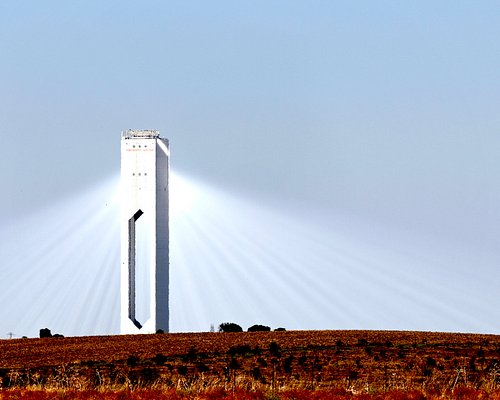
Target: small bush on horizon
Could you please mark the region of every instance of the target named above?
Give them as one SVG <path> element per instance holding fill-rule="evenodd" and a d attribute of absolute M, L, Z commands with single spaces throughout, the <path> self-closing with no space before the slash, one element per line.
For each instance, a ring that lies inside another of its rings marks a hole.
<path fill-rule="evenodd" d="M 243 330 L 240 325 L 239 325 L 235 323 L 226 322 L 220 324 L 218 330 L 220 332 L 243 332 Z"/>
<path fill-rule="evenodd" d="M 39 337 L 42 338 L 51 338 L 52 336 L 51 330 L 47 328 L 41 328 L 39 332 Z"/>
<path fill-rule="evenodd" d="M 248 328 L 247 332 L 267 332 L 271 331 L 271 327 L 257 324 Z"/>

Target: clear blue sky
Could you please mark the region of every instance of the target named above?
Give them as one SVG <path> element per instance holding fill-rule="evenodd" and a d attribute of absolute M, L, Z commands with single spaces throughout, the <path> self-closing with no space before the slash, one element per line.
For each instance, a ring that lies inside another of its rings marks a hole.
<path fill-rule="evenodd" d="M 243 193 L 252 198 L 324 212 L 342 213 L 434 239 L 463 250 L 468 246 L 496 260 L 500 234 L 500 4 L 496 1 L 271 1 L 265 0 L 227 1 L 7 1 L 0 2 L 0 158 L 2 194 L 0 202 L 5 220 L 40 209 L 55 200 L 100 182 L 119 170 L 119 131 L 130 128 L 158 129 L 171 140 L 173 168 L 230 191 Z M 486 276 L 494 272 L 478 269 Z"/>
<path fill-rule="evenodd" d="M 500 7 L 496 1 L 353 2 L 349 1 L 142 1 L 43 1 L 3 1 L 0 6 L 0 127 L 2 134 L 2 206 L 14 211 L 33 206 L 33 196 L 42 203 L 100 179 L 119 167 L 118 143 L 120 130 L 128 128 L 157 128 L 172 141 L 174 167 L 201 177 L 250 190 L 387 217 L 393 213 L 409 222 L 415 214 L 430 219 L 463 216 L 466 209 L 489 219 L 499 217 L 494 207 L 498 197 L 500 133 L 499 97 L 500 73 Z"/>

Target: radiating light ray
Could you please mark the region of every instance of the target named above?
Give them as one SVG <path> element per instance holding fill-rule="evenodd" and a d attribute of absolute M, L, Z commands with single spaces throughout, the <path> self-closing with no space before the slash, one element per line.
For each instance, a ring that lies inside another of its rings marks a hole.
<path fill-rule="evenodd" d="M 499 332 L 500 314 L 495 286 L 498 276 L 484 277 L 480 275 L 481 265 L 490 272 L 499 259 L 468 248 L 463 250 L 432 242 L 392 228 L 351 220 L 345 216 L 333 215 L 319 223 L 305 217 L 310 211 L 286 212 L 238 197 L 174 173 L 171 182 L 171 259 L 171 331 L 204 331 L 225 321 L 236 322 L 245 327 L 258 323 L 295 329 L 394 329 Z M 2 264 L 0 268 L 0 297 L 5 307 L 0 310 L 0 333 L 35 336 L 43 326 L 67 335 L 119 333 L 119 242 L 117 176 L 96 187 L 42 212 L 0 228 Z M 469 265 L 479 265 L 472 273 Z"/>
<path fill-rule="evenodd" d="M 111 248 L 115 255 L 118 231 L 116 210 L 115 177 L 90 191 L 68 200 L 64 203 L 57 204 L 42 213 L 31 216 L 8 229 L 3 229 L 0 236 L 18 239 L 7 242 L 10 246 L 1 246 L 9 255 L 5 260 L 5 269 L 10 277 L 8 281 L 1 280 L 2 294 L 7 293 L 6 297 L 2 296 L 9 306 L 3 323 L 12 327 L 14 333 L 34 336 L 40 328 L 49 325 L 54 330 L 66 334 L 99 333 L 104 321 L 95 320 L 100 308 L 105 308 L 111 301 L 97 303 L 95 299 L 110 291 L 105 290 L 91 297 L 86 294 L 92 294 L 96 280 L 105 281 L 110 276 L 106 272 L 113 271 L 117 264 L 111 268 L 102 265 Z M 83 322 L 89 314 L 93 320 L 91 324 Z M 113 316 L 107 311 L 105 318 L 109 321 Z"/>
<path fill-rule="evenodd" d="M 322 294 L 336 310 L 347 309 L 343 316 L 351 314 L 352 318 L 345 321 L 354 322 L 358 328 L 366 325 L 369 319 L 374 327 L 397 321 L 397 328 L 404 328 L 404 323 L 411 322 L 411 311 L 417 310 L 421 315 L 414 323 L 407 326 L 416 327 L 425 320 L 429 320 L 424 326 L 431 326 L 437 320 L 447 321 L 443 326 L 454 319 L 453 314 L 460 315 L 460 311 L 455 308 L 449 309 L 449 305 L 456 301 L 457 294 L 449 289 L 449 301 L 443 301 L 443 297 L 436 294 L 440 289 L 431 287 L 426 279 L 416 279 L 409 266 L 414 264 L 426 271 L 430 268 L 414 260 L 419 251 L 413 251 L 414 256 L 397 254 L 386 267 L 382 265 L 392 252 L 401 253 L 396 246 L 391 248 L 377 248 L 362 240 L 343 237 L 336 231 L 323 231 L 316 227 L 318 243 L 334 236 L 327 245 L 336 244 L 337 250 L 324 251 L 315 253 L 313 245 L 317 241 L 308 239 L 306 227 L 291 219 L 291 223 L 298 232 L 296 241 L 306 248 L 309 255 L 304 258 L 304 265 L 316 264 L 310 275 L 303 273 L 308 270 L 291 259 L 281 262 L 272 263 L 270 258 L 290 252 L 289 239 L 280 243 L 288 243 L 282 247 L 271 241 L 271 247 L 265 233 L 261 234 L 254 249 L 246 243 L 245 247 L 254 259 L 253 267 L 260 264 L 255 259 L 264 258 L 273 271 L 280 275 L 281 281 L 286 280 L 286 287 L 296 287 L 292 279 L 298 279 L 301 293 L 308 293 L 301 304 L 307 304 L 310 311 L 316 309 L 311 301 L 311 293 L 316 293 L 322 286 Z M 204 199 L 203 204 L 223 204 L 224 213 L 220 214 L 210 208 L 210 213 L 218 216 L 208 223 L 201 222 L 203 218 L 193 217 L 205 227 L 222 226 L 227 227 L 227 231 L 235 231 L 232 227 L 243 219 L 235 216 L 228 207 L 228 201 L 238 204 L 239 214 L 245 215 L 245 232 L 251 231 L 254 219 L 245 208 L 247 203 L 214 195 L 220 201 L 216 202 Z M 348 291 L 341 287 L 334 288 L 343 293 L 336 298 L 328 293 L 328 287 L 322 282 L 334 282 L 342 273 L 347 280 Z M 280 237 L 276 229 L 267 229 L 270 221 L 279 221 L 275 217 L 259 210 L 260 215 L 259 226 L 264 227 L 261 232 L 271 232 L 271 238 Z M 322 280 L 317 276 L 311 281 L 309 277 L 322 270 L 331 272 Z M 220 240 L 227 249 L 229 243 L 242 243 L 232 235 L 231 240 Z M 338 315 L 331 314 L 325 320 L 338 321 Z M 282 265 L 287 265 L 291 276 L 296 278 L 288 278 Z M 461 324 L 474 318 L 462 315 Z M 208 231 L 206 237 L 219 237 L 220 232 L 209 234 Z M 358 288 L 358 297 L 354 297 L 352 292 Z M 255 250 L 260 246 L 268 249 L 263 251 Z M 412 282 L 418 284 L 417 288 L 411 288 Z M 314 261 L 314 254 L 318 254 L 318 262 Z M 391 294 L 383 294 L 383 290 L 390 290 Z M 407 282 L 407 289 L 400 284 Z M 338 264 L 329 266 L 326 260 L 330 260 L 330 264 Z M 339 261 L 343 252 L 344 259 Z M 378 228 L 373 229 L 377 235 Z M 289 307 L 297 309 L 294 304 Z M 355 254 L 363 254 L 359 258 Z M 230 217 L 224 219 L 224 214 Z M 434 265 L 431 260 L 428 265 Z M 387 301 L 392 298 L 395 302 Z M 307 287 L 308 281 L 311 288 Z"/>

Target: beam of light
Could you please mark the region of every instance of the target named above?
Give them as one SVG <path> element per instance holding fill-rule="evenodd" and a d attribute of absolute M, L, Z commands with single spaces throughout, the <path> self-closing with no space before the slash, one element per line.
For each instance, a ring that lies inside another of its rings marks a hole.
<path fill-rule="evenodd" d="M 292 329 L 405 329 L 498 332 L 494 279 L 499 275 L 495 266 L 499 257 L 481 259 L 477 253 L 467 254 L 470 249 L 446 249 L 446 243 L 428 243 L 417 237 L 384 227 L 353 221 L 333 215 L 327 223 L 315 224 L 304 218 L 310 210 L 303 210 L 292 217 L 287 213 L 236 197 L 198 182 L 190 181 L 191 191 L 195 199 L 186 214 L 173 224 L 172 255 L 188 251 L 179 262 L 172 261 L 174 268 L 186 269 L 173 275 L 173 295 L 172 328 L 186 330 L 186 316 L 195 316 L 189 323 L 189 329 L 204 330 L 209 324 L 229 320 L 248 326 L 255 323 L 266 323 L 272 326 L 285 326 Z M 478 271 L 488 271 L 493 281 L 482 276 Z M 478 268 L 475 273 L 470 272 L 471 266 Z M 183 311 L 180 319 L 177 310 Z M 197 305 L 200 296 L 204 299 Z"/>
<path fill-rule="evenodd" d="M 113 177 L 88 191 L 54 205 L 50 208 L 1 229 L 0 236 L 3 263 L 0 271 L 0 291 L 3 305 L 0 326 L 18 335 L 37 336 L 39 328 L 48 327 L 54 332 L 70 335 L 102 333 L 113 330 L 118 322 L 118 305 L 119 253 L 116 244 L 119 236 L 118 215 L 117 178 Z"/>
<path fill-rule="evenodd" d="M 172 331 L 208 331 L 210 327 L 226 321 L 239 323 L 245 328 L 256 323 L 291 329 L 396 329 L 498 333 L 500 316 L 496 291 L 498 256 L 485 254 L 470 248 L 447 247 L 446 243 L 433 242 L 408 233 L 334 214 L 325 217 L 319 222 L 312 218 L 310 210 L 298 210 L 292 213 L 236 196 L 178 174 L 171 174 L 170 306 Z M 0 229 L 1 252 L 0 283 L 0 337 L 7 337 L 10 331 L 17 335 L 37 336 L 39 329 L 45 327 L 66 335 L 110 334 L 119 332 L 119 217 L 118 180 L 116 175 L 88 191 Z"/>

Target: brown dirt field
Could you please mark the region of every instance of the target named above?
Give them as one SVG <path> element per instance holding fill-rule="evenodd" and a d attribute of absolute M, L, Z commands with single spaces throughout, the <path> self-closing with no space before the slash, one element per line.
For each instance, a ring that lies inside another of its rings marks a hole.
<path fill-rule="evenodd" d="M 394 390 L 442 393 L 461 387 L 493 393 L 500 389 L 500 335 L 389 331 L 284 331 L 280 332 L 208 333 L 188 333 L 0 340 L 0 388 L 23 388 L 27 387 L 81 389 L 111 388 L 115 387 L 171 389 L 208 388 L 263 390 L 305 389 L 310 390 L 343 390 L 352 393 L 381 393 Z"/>

